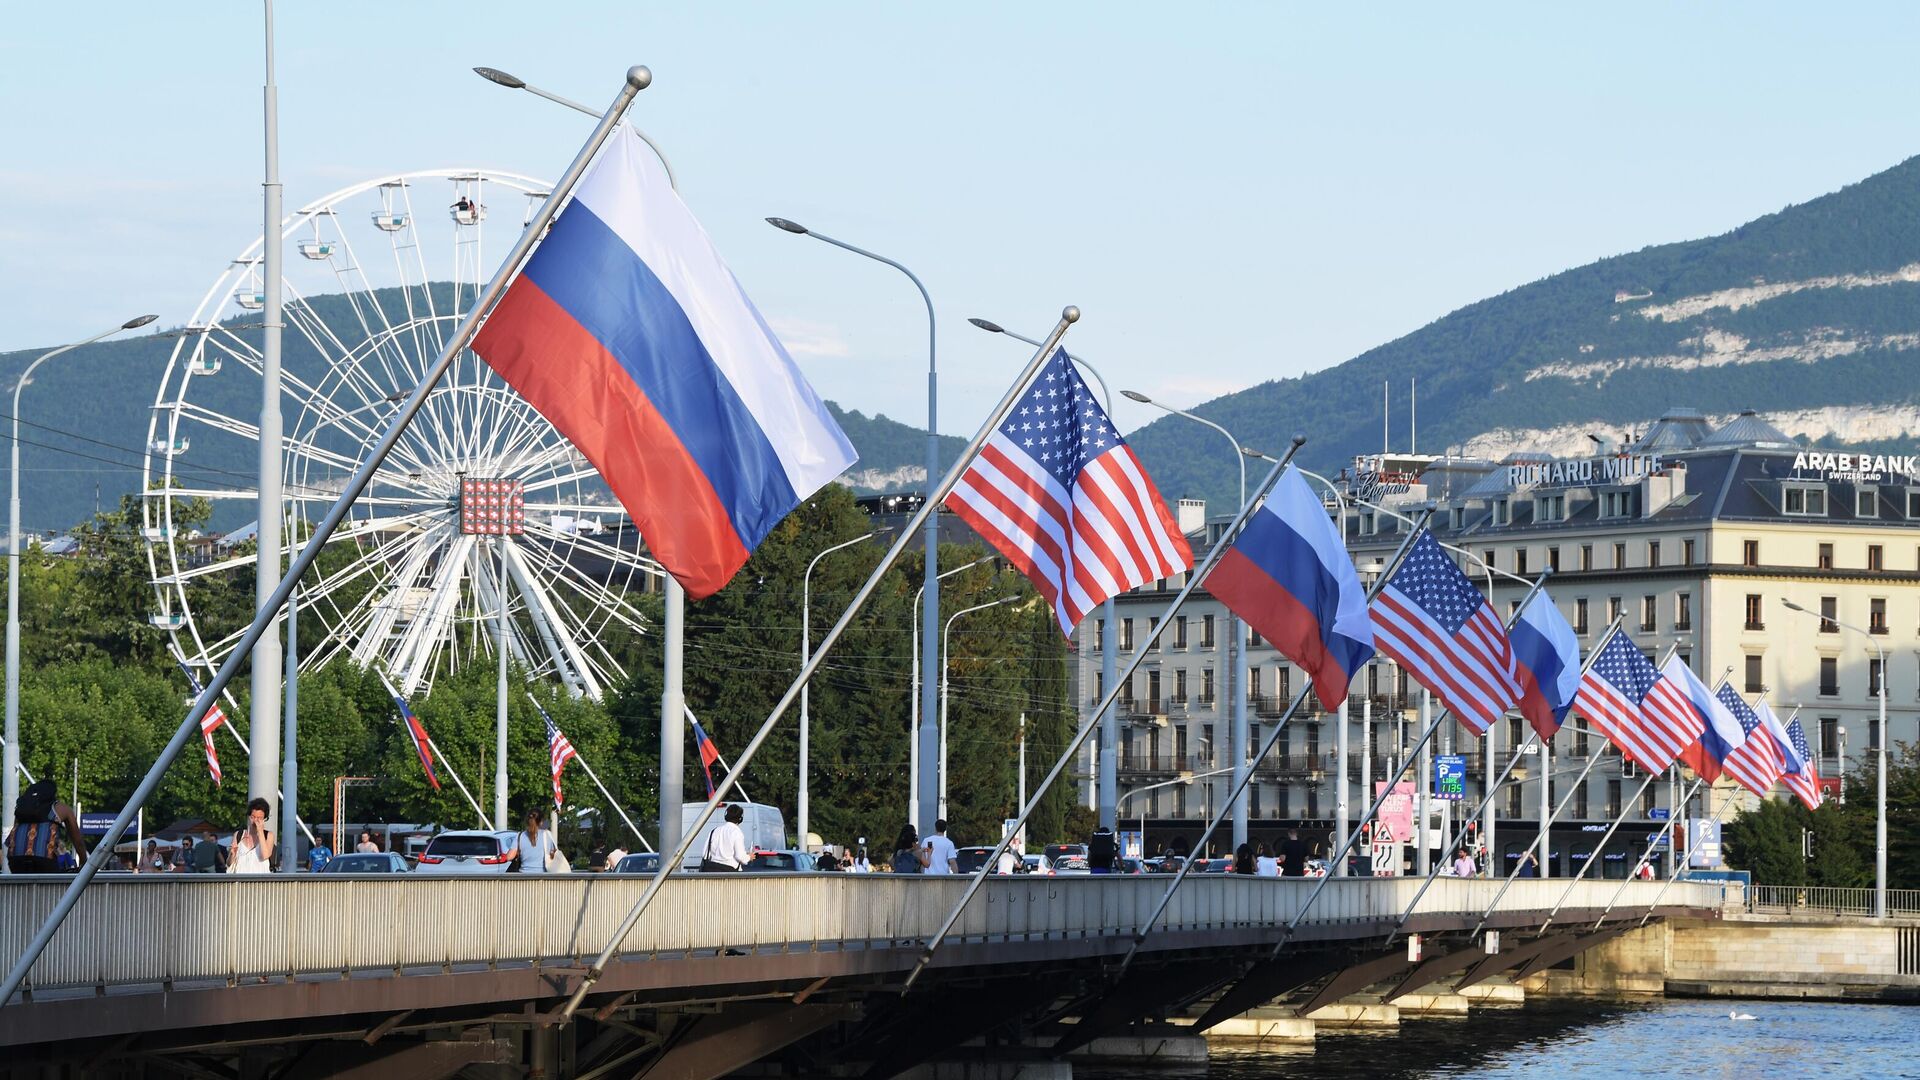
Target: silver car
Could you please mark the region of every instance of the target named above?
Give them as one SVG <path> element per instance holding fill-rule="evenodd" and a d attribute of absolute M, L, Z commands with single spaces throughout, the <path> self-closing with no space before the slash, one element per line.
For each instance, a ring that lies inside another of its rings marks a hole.
<path fill-rule="evenodd" d="M 468 831 L 447 831 L 433 836 L 420 856 L 415 872 L 421 874 L 454 874 L 477 875 L 506 874 L 514 857 L 518 833 L 472 830 Z"/>

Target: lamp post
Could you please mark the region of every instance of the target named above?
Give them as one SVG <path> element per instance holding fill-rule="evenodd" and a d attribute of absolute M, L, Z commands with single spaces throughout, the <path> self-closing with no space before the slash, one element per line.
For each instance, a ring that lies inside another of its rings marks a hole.
<path fill-rule="evenodd" d="M 1110 829 L 1117 829 L 1117 748 L 1118 730 L 1117 711 L 1111 708 L 1099 718 L 1098 759 L 1095 766 L 1095 805 L 1098 823 Z M 1115 678 L 1117 663 L 1116 604 L 1111 596 L 1102 603 L 1101 657 L 1102 686 L 1111 685 Z M 1114 413 L 1109 385 L 1096 367 L 1070 352 L 1068 358 L 1087 372 L 1099 383 L 1109 419 Z M 1036 347 L 1041 344 L 1037 339 L 1009 330 L 989 320 L 973 317 L 967 320 L 973 325 L 990 333 L 996 333 Z"/>
<path fill-rule="evenodd" d="M 597 120 L 602 116 L 600 112 L 580 103 L 529 84 L 514 76 L 498 69 L 477 65 L 472 70 L 485 79 L 506 88 L 524 90 L 537 96 L 590 116 Z M 677 191 L 677 179 L 669 161 L 657 143 L 628 120 L 627 125 L 659 158 L 672 188 Z"/>
<path fill-rule="evenodd" d="M 947 618 L 942 634 L 942 669 L 939 690 L 938 756 L 937 771 L 937 818 L 946 819 L 948 811 L 947 783 L 948 701 L 948 672 L 951 662 L 949 637 L 954 622 L 965 615 L 1019 600 L 1018 595 L 1004 597 L 960 610 Z"/>
<path fill-rule="evenodd" d="M 921 784 L 919 769 L 921 758 L 921 746 L 918 735 L 921 724 L 921 688 L 922 684 L 920 606 L 927 586 L 923 583 L 916 592 L 912 610 L 912 649 L 909 748 L 909 795 L 908 820 L 917 824 L 920 820 Z M 994 556 L 988 554 L 937 575 L 941 581 L 971 568 L 992 561 Z"/>
<path fill-rule="evenodd" d="M 1232 703 L 1230 727 L 1230 752 L 1232 756 L 1233 780 L 1237 790 L 1247 767 L 1249 735 L 1246 695 L 1244 688 L 1243 628 L 1236 614 L 1229 608 L 1226 614 L 1226 630 L 1228 641 L 1228 675 L 1226 689 Z M 1123 395 L 1134 401 L 1151 405 L 1213 429 L 1229 441 L 1239 473 L 1239 505 L 1244 507 L 1246 500 L 1246 456 L 1242 443 L 1222 425 L 1192 413 L 1157 401 L 1138 391 L 1122 390 Z M 1235 850 L 1248 839 L 1249 824 L 1248 799 L 1243 789 L 1232 805 L 1232 844 Z"/>
<path fill-rule="evenodd" d="M 19 601 L 21 572 L 20 427 L 21 392 L 41 364 L 67 352 L 126 330 L 138 328 L 154 322 L 158 316 L 150 314 L 137 317 L 88 338 L 59 347 L 41 355 L 29 364 L 15 385 L 13 397 L 9 513 L 7 622 L 5 636 L 4 766 L 3 792 L 0 796 L 0 836 L 10 835 L 14 822 L 14 805 L 18 795 L 18 774 L 20 766 L 18 712 L 19 708 Z"/>
<path fill-rule="evenodd" d="M 1863 636 L 1878 655 L 1879 674 L 1878 685 L 1872 688 L 1878 696 L 1878 732 L 1876 761 L 1877 781 L 1875 918 L 1885 918 L 1887 914 L 1886 899 L 1888 846 L 1887 833 L 1887 715 L 1886 711 L 1887 695 L 1886 681 L 1888 672 L 1886 651 L 1868 631 L 1833 617 L 1820 614 L 1822 620 Z M 1815 613 L 1783 597 L 1782 604 L 1790 610 L 1810 615 Z M 1843 757 L 1840 767 L 1844 778 L 1845 762 Z"/>
<path fill-rule="evenodd" d="M 799 847 L 806 851 L 809 841 L 809 766 L 810 728 L 809 698 L 810 680 L 802 682 L 800 699 L 798 766 L 797 823 Z M 827 555 L 871 539 L 880 530 L 875 530 L 849 540 L 833 545 L 814 556 L 803 575 L 803 605 L 800 661 L 803 669 L 811 655 L 810 640 L 810 575 L 819 561 Z"/>
<path fill-rule="evenodd" d="M 260 357 L 261 403 L 258 425 L 255 585 L 255 608 L 267 608 L 282 575 L 282 533 L 286 523 L 283 490 L 282 344 L 284 325 L 282 264 L 284 252 L 282 189 L 278 166 L 278 123 L 273 0 L 264 0 L 264 84 L 263 88 L 264 146 L 262 253 L 262 341 Z M 251 652 L 251 738 L 247 787 L 248 797 L 267 800 L 269 827 L 279 830 L 277 797 L 280 779 L 281 693 L 283 656 L 279 627 L 270 621 Z"/>
<path fill-rule="evenodd" d="M 917 275 L 904 265 L 890 258 L 812 230 L 785 218 L 767 217 L 769 224 L 786 232 L 807 236 L 884 264 L 901 272 L 912 282 L 921 295 L 928 314 L 928 414 L 926 436 L 926 483 L 930 491 L 939 481 L 937 415 L 937 322 L 930 295 Z M 930 671 L 936 660 L 931 652 L 935 644 L 935 631 L 939 621 L 938 551 L 939 535 L 939 509 L 931 505 L 925 515 L 923 532 L 924 562 L 923 587 L 928 594 L 922 625 L 922 667 Z M 927 752 L 939 736 L 931 724 L 934 707 L 931 682 L 922 686 L 920 745 L 920 783 L 922 788 L 934 786 L 925 772 L 931 765 L 932 754 Z M 915 822 L 923 836 L 930 833 L 930 822 Z"/>
<path fill-rule="evenodd" d="M 1129 799 L 1153 790 L 1183 784 L 1191 784 L 1199 779 L 1232 772 L 1232 767 L 1228 766 L 1197 774 L 1187 771 L 1180 772 L 1174 779 L 1153 784 L 1132 788 L 1119 797 L 1116 804 L 1116 814 L 1121 805 Z M 1143 806 L 1139 814 L 1140 858 L 1144 861 L 1147 857 L 1147 848 L 1145 842 L 1145 827 L 1146 811 Z"/>

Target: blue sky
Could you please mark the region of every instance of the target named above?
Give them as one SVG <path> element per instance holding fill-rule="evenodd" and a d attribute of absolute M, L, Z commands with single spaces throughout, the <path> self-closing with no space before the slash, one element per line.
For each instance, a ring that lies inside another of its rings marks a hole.
<path fill-rule="evenodd" d="M 463 163 L 551 177 L 585 134 L 587 119 L 480 81 L 468 68 L 487 63 L 596 106 L 610 99 L 629 63 L 648 63 L 657 78 L 632 115 L 671 155 L 687 198 L 822 392 L 849 407 L 923 420 L 925 318 L 910 285 L 891 270 L 763 224 L 779 214 L 901 259 L 926 279 L 941 317 L 943 431 L 970 434 L 1024 355 L 964 323 L 971 314 L 1041 333 L 1066 302 L 1086 313 L 1068 341 L 1118 383 L 1188 404 L 1257 382 L 1329 366 L 1475 300 L 1600 256 L 1715 232 L 1882 170 L 1920 149 L 1920 70 L 1911 56 L 1920 9 L 1894 5 L 1152 5 L 333 3 L 280 5 L 282 168 L 289 207 L 372 175 Z M 58 343 L 141 311 L 177 324 L 259 226 L 260 25 L 257 3 L 33 5 L 10 12 L 0 43 L 0 350 Z M 1116 419 L 1129 429 L 1155 414 L 1123 400 Z"/>

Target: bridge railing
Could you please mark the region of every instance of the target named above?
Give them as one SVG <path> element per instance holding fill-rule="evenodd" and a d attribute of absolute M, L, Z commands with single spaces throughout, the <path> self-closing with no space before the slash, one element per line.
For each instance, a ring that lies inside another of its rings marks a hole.
<path fill-rule="evenodd" d="M 256 977 L 435 970 L 537 961 L 580 962 L 605 945 L 646 880 L 582 874 L 550 877 L 413 877 L 337 875 L 281 877 L 129 877 L 96 880 L 33 969 L 30 986 L 44 989 L 150 984 L 234 983 Z M 819 874 L 674 876 L 621 948 L 627 959 L 714 951 L 883 946 L 930 937 L 965 886 L 965 878 Z M 950 941 L 989 942 L 1132 935 L 1166 887 L 1164 876 L 993 878 L 966 910 Z M 1281 926 L 1298 912 L 1313 882 L 1219 875 L 1190 879 L 1177 894 L 1158 930 L 1214 930 Z M 1334 881 L 1302 926 L 1385 924 L 1398 917 L 1420 884 L 1418 879 L 1376 878 Z M 66 881 L 61 878 L 0 879 L 0 953 L 10 965 L 51 909 Z M 1475 917 L 1495 898 L 1500 881 L 1442 879 L 1420 903 L 1419 914 Z M 1503 909 L 1544 912 L 1558 900 L 1566 882 L 1521 880 L 1504 898 Z M 1663 906 L 1716 907 L 1719 886 L 1681 882 L 1667 891 Z M 1579 882 L 1566 907 L 1598 910 L 1613 899 L 1619 882 Z M 1660 884 L 1633 882 L 1620 898 L 1620 914 L 1651 902 Z"/>
<path fill-rule="evenodd" d="M 1764 914 L 1813 914 L 1873 916 L 1875 907 L 1875 890 L 1871 888 L 1762 885 L 1750 885 L 1747 890 L 1747 911 Z M 1890 889 L 1887 893 L 1887 907 L 1889 915 L 1920 916 L 1920 889 Z"/>

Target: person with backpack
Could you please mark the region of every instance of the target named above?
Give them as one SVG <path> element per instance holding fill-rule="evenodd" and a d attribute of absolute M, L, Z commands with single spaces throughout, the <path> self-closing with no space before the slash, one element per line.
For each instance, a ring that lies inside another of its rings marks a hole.
<path fill-rule="evenodd" d="M 1118 850 L 1113 830 L 1101 825 L 1091 835 L 1088 845 L 1088 861 L 1090 873 L 1103 875 L 1114 873 Z"/>
<path fill-rule="evenodd" d="M 69 844 L 71 852 L 79 861 L 87 858 L 86 846 L 77 815 L 71 807 L 58 799 L 56 786 L 50 778 L 30 784 L 16 799 L 14 828 L 6 841 L 7 868 L 10 873 L 63 873 L 61 857 Z M 66 833 L 67 844 L 62 844 L 60 833 Z"/>
<path fill-rule="evenodd" d="M 902 829 L 896 841 L 891 862 L 891 872 L 898 874 L 921 874 L 924 868 L 920 858 L 917 829 L 909 822 Z"/>

